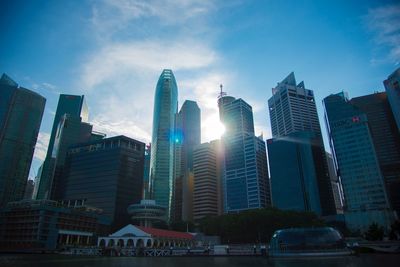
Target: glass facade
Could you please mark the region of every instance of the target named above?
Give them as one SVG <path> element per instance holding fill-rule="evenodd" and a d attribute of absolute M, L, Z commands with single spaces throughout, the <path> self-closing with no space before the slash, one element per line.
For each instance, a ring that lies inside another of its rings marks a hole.
<path fill-rule="evenodd" d="M 296 132 L 280 138 L 276 138 L 267 140 L 271 179 L 271 186 L 273 207 L 286 210 L 309 211 L 322 216 L 322 210 L 316 170 L 315 165 L 319 164 L 313 156 L 313 150 L 317 148 L 318 139 L 315 134 L 308 132 Z"/>
<path fill-rule="evenodd" d="M 85 101 L 84 96 L 73 95 L 69 95 L 61 94 L 59 99 L 55 116 L 53 124 L 46 156 L 45 160 L 41 168 L 42 168 L 41 175 L 38 181 L 35 185 L 37 188 L 35 189 L 36 195 L 34 198 L 39 199 L 47 199 L 51 198 L 51 189 L 55 165 L 55 161 L 52 156 L 57 132 L 61 118 L 66 114 L 73 116 L 71 117 L 81 118 L 82 122 L 88 122 L 88 109 Z"/>
<path fill-rule="evenodd" d="M 173 191 L 174 165 L 174 145 L 176 137 L 175 134 L 175 118 L 177 111 L 178 105 L 177 101 L 178 97 L 178 90 L 175 78 L 173 74 L 172 70 L 165 69 L 161 74 L 157 83 L 154 101 L 153 126 L 152 137 L 152 149 L 150 165 L 150 181 L 149 185 L 150 193 L 150 198 L 155 200 L 158 204 L 167 208 L 168 217 L 171 217 Z"/>
<path fill-rule="evenodd" d="M 264 141 L 254 136 L 254 128 L 253 115 L 251 106 L 241 99 L 236 99 L 229 96 L 223 96 L 218 100 L 219 106 L 220 118 L 225 127 L 225 132 L 221 139 L 224 153 L 224 169 L 223 184 L 224 208 L 225 212 L 232 212 L 250 209 L 265 207 L 270 204 L 269 193 L 269 181 L 268 176 L 265 145 Z"/>
<path fill-rule="evenodd" d="M 335 94 L 324 98 L 325 116 L 330 139 L 330 143 L 335 162 L 343 189 L 345 203 L 344 212 L 347 227 L 352 230 L 366 230 L 370 224 L 374 222 L 388 228 L 394 215 L 390 210 L 383 179 L 368 123 L 368 119 L 365 113 L 351 104 L 345 93 Z"/>
<path fill-rule="evenodd" d="M 368 119 L 368 124 L 379 164 L 385 183 L 388 197 L 391 207 L 396 211 L 398 216 L 400 215 L 400 136 L 397 130 L 396 124 L 385 92 L 353 98 L 351 99 L 350 103 L 366 114 Z"/>
<path fill-rule="evenodd" d="M 91 206 L 103 210 L 103 214 L 112 218 L 112 229 L 118 229 L 130 223 L 130 218 L 127 212 L 127 207 L 133 203 L 139 203 L 142 198 L 144 156 L 145 144 L 130 138 L 123 136 L 114 137 L 73 146 L 69 149 L 65 167 L 65 189 L 62 197 L 64 201 L 77 201 L 83 205 Z"/>
<path fill-rule="evenodd" d="M 23 198 L 26 184 L 28 177 L 32 159 L 44 110 L 46 99 L 38 94 L 27 89 L 21 87 L 5 74 L 3 74 L 0 80 L 0 178 L 0 207 L 6 205 L 7 202 L 19 200 Z"/>

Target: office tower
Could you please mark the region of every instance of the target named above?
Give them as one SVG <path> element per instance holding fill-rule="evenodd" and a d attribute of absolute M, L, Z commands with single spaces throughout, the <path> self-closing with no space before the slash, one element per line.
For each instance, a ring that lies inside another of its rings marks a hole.
<path fill-rule="evenodd" d="M 204 143 L 195 147 L 193 151 L 193 166 L 194 178 L 193 201 L 193 217 L 195 221 L 208 216 L 216 216 L 221 215 L 223 211 L 222 200 L 222 166 L 223 160 L 220 140 L 215 140 L 208 143 Z"/>
<path fill-rule="evenodd" d="M 72 146 L 68 153 L 65 169 L 65 189 L 63 192 L 63 198 L 64 202 L 73 203 L 80 205 L 98 208 L 103 210 L 103 214 L 109 216 L 112 220 L 112 230 L 118 229 L 125 225 L 130 223 L 130 218 L 127 212 L 127 207 L 133 203 L 138 203 L 142 199 L 144 155 L 145 145 L 146 144 L 124 136 L 117 136 L 100 140 Z"/>
<path fill-rule="evenodd" d="M 60 200 L 65 189 L 65 178 L 63 173 L 64 169 L 65 161 L 69 147 L 72 145 L 92 141 L 92 125 L 81 121 L 81 118 L 68 114 L 64 114 L 61 118 L 58 126 L 51 156 L 52 160 L 55 164 L 52 164 L 53 168 L 50 172 L 50 187 L 49 198 L 53 200 Z M 97 140 L 97 135 L 93 138 Z"/>
<path fill-rule="evenodd" d="M 397 130 L 396 123 L 391 110 L 387 95 L 385 92 L 381 92 L 359 97 L 353 98 L 349 102 L 364 113 L 365 113 L 368 119 L 368 124 L 381 172 L 385 181 L 387 195 L 392 209 L 396 211 L 398 216 L 400 216 L 400 136 Z"/>
<path fill-rule="evenodd" d="M 50 197 L 53 174 L 55 166 L 55 160 L 52 156 L 54 144 L 56 137 L 57 130 L 61 119 L 65 114 L 69 114 L 74 117 L 81 118 L 83 123 L 88 121 L 88 109 L 85 100 L 84 96 L 70 95 L 61 94 L 59 99 L 55 116 L 50 137 L 49 143 L 45 160 L 42 165 L 41 175 L 38 181 L 35 185 L 37 188 L 34 190 L 38 193 L 33 198 L 40 199 L 49 199 Z"/>
<path fill-rule="evenodd" d="M 318 184 L 317 179 L 317 172 L 316 165 L 323 163 L 317 161 L 321 157 L 314 157 L 313 154 L 318 153 L 320 148 L 319 143 L 319 138 L 315 133 L 302 131 L 289 134 L 285 136 L 267 140 L 269 161 L 271 177 L 271 186 L 273 206 L 280 209 L 288 210 L 307 211 L 316 213 L 318 215 L 322 215 L 323 213 Z"/>
<path fill-rule="evenodd" d="M 46 99 L 38 94 L 20 86 L 5 74 L 0 77 L 0 207 L 5 206 L 8 202 L 21 200 L 23 198 L 33 155 L 44 110 Z"/>
<path fill-rule="evenodd" d="M 304 131 L 314 132 L 321 135 L 321 131 L 316 106 L 313 91 L 305 88 L 304 82 L 303 81 L 296 86 L 295 74 L 292 71 L 282 82 L 278 83 L 276 87 L 272 89 L 272 96 L 268 101 L 272 133 L 273 137 L 283 136 L 293 132 Z"/>
<path fill-rule="evenodd" d="M 384 84 L 387 95 L 397 126 L 398 131 L 400 132 L 400 68 L 399 68 L 395 71 L 383 82 Z"/>
<path fill-rule="evenodd" d="M 252 107 L 243 100 L 228 96 L 222 92 L 218 100 L 220 119 L 225 127 L 225 133 L 221 138 L 224 156 L 223 196 L 224 212 L 235 212 L 249 209 L 262 208 L 270 205 L 269 193 L 269 184 L 267 172 L 265 171 L 267 167 L 265 145 L 264 141 L 254 136 L 254 124 L 253 120 Z M 264 162 L 258 162 L 259 157 L 264 158 Z"/>
<path fill-rule="evenodd" d="M 306 161 L 314 162 L 316 183 L 318 188 L 318 194 L 320 199 L 321 215 L 331 215 L 336 214 L 336 210 L 329 174 L 328 167 L 322 137 L 316 106 L 313 91 L 305 88 L 304 81 L 297 84 L 293 71 L 272 90 L 272 96 L 268 101 L 269 111 L 273 138 L 277 138 L 286 136 L 292 133 L 301 132 L 306 132 L 313 133 L 313 138 L 305 138 L 313 143 L 307 145 L 312 146 L 313 153 L 308 155 L 313 157 Z M 274 154 L 269 153 L 269 160 L 274 161 Z M 276 173 L 280 170 L 272 170 L 272 166 L 270 171 Z M 294 159 L 298 155 L 289 155 Z"/>
<path fill-rule="evenodd" d="M 343 214 L 343 195 L 340 182 L 336 173 L 336 169 L 334 164 L 334 160 L 332 154 L 326 152 L 326 156 L 328 165 L 329 174 L 331 182 L 332 190 L 335 202 L 336 212 L 338 214 Z"/>
<path fill-rule="evenodd" d="M 171 215 L 173 190 L 174 164 L 175 123 L 175 117 L 177 112 L 178 102 L 177 104 L 178 90 L 177 85 L 172 70 L 165 69 L 161 74 L 157 83 L 154 101 L 153 126 L 152 139 L 152 149 L 150 165 L 150 181 L 149 185 L 150 193 L 150 198 L 155 200 L 156 203 L 167 208 L 168 219 Z"/>
<path fill-rule="evenodd" d="M 201 136 L 201 116 L 199 107 L 195 101 L 186 100 L 180 110 L 176 117 L 175 152 L 174 179 L 175 183 L 174 192 L 174 219 L 177 221 L 191 221 L 193 218 L 193 205 L 192 207 L 193 197 L 193 148 L 200 144 Z"/>
<path fill-rule="evenodd" d="M 34 181 L 29 179 L 28 179 L 26 185 L 23 199 L 32 199 L 33 192 L 34 188 Z"/>
<path fill-rule="evenodd" d="M 143 181 L 143 192 L 142 197 L 143 199 L 147 199 L 150 197 L 149 194 L 149 177 L 150 167 L 151 149 L 151 144 L 145 146 L 144 164 Z"/>
<path fill-rule="evenodd" d="M 383 177 L 380 168 L 374 145 L 367 115 L 362 111 L 351 103 L 345 93 L 335 94 L 324 98 L 325 115 L 329 136 L 329 140 L 342 186 L 344 195 L 345 203 L 344 213 L 347 227 L 352 230 L 365 230 L 374 222 L 388 228 L 392 222 L 393 214 L 390 209 L 387 197 Z"/>

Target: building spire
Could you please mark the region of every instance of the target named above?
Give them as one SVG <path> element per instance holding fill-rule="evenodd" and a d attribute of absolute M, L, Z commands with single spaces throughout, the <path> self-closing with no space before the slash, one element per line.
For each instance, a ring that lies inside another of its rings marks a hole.
<path fill-rule="evenodd" d="M 223 92 L 223 86 L 224 85 L 220 84 L 220 94 L 218 95 L 218 99 L 222 98 L 222 97 L 227 95 L 227 93 L 225 92 Z"/>

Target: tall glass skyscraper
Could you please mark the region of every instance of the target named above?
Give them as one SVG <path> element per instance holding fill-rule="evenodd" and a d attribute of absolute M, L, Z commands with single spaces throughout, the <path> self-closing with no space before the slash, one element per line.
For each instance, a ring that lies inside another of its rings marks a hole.
<path fill-rule="evenodd" d="M 380 224 L 388 229 L 393 219 L 393 212 L 391 212 L 388 199 L 386 193 L 384 181 L 374 145 L 367 115 L 361 110 L 352 104 L 345 93 L 327 96 L 324 100 L 325 116 L 330 139 L 330 143 L 340 179 L 343 189 L 345 204 L 344 211 L 346 224 L 349 229 L 365 231 L 373 222 Z"/>
<path fill-rule="evenodd" d="M 307 138 L 302 141 L 313 142 L 308 144 L 312 149 L 313 153 L 303 154 L 303 159 L 313 163 L 315 170 L 314 181 L 318 188 L 318 197 L 310 198 L 318 202 L 309 207 L 321 207 L 314 212 L 323 215 L 332 215 L 336 214 L 335 204 L 330 180 L 328 167 L 322 137 L 313 91 L 305 88 L 305 85 L 303 81 L 297 84 L 294 73 L 292 72 L 272 90 L 272 96 L 268 101 L 270 119 L 273 138 L 278 138 L 282 141 L 285 136 L 300 132 L 307 132 L 314 136 L 313 138 Z M 289 165 L 288 168 L 294 168 L 293 170 L 301 168 L 301 162 L 295 162 L 294 165 Z M 269 161 L 274 161 L 275 153 L 269 153 Z M 279 173 L 279 170 L 273 170 L 271 165 L 271 180 L 274 180 L 272 173 Z M 287 158 L 297 158 L 297 155 L 292 155 Z M 305 154 L 313 158 L 304 159 Z M 305 193 L 298 192 L 300 195 Z"/>
<path fill-rule="evenodd" d="M 395 118 L 398 130 L 400 133 L 400 68 L 397 68 L 384 82 L 384 84 L 388 98 L 394 117 Z"/>
<path fill-rule="evenodd" d="M 49 199 L 51 198 L 50 194 L 53 175 L 53 173 L 55 166 L 55 158 L 52 157 L 53 150 L 57 132 L 61 118 L 67 113 L 73 117 L 80 118 L 82 122 L 88 122 L 88 108 L 85 101 L 84 96 L 73 95 L 69 95 L 61 94 L 59 98 L 58 104 L 53 124 L 46 156 L 45 160 L 41 167 L 41 173 L 40 177 L 35 185 L 37 194 L 34 198 L 39 199 Z"/>
<path fill-rule="evenodd" d="M 224 201 L 224 211 L 229 213 L 244 210 L 266 207 L 270 205 L 269 186 L 265 144 L 263 140 L 254 136 L 254 125 L 252 107 L 243 100 L 221 94 L 218 103 L 219 107 L 220 119 L 224 125 L 226 130 L 222 138 L 222 145 L 224 153 L 223 197 Z"/>
<path fill-rule="evenodd" d="M 174 195 L 174 218 L 177 222 L 181 220 L 186 221 L 193 219 L 193 182 L 191 178 L 193 177 L 193 148 L 201 143 L 201 118 L 200 109 L 195 101 L 186 100 L 182 106 L 176 118 L 175 159 L 175 165 L 174 178 L 175 182 Z"/>
<path fill-rule="evenodd" d="M 150 181 L 149 185 L 150 193 L 150 197 L 155 200 L 157 204 L 161 205 L 167 208 L 168 217 L 171 217 L 174 176 L 174 144 L 176 140 L 175 131 L 175 118 L 178 106 L 178 90 L 176 81 L 172 71 L 168 69 L 164 69 L 159 78 L 156 88 L 154 102 L 152 145 L 150 168 Z"/>
<path fill-rule="evenodd" d="M 17 86 L 19 85 L 4 73 L 0 80 L 0 207 L 5 205 L 11 201 L 17 201 L 23 198 L 34 151 L 44 110 L 46 99 L 38 94 L 27 89 Z"/>

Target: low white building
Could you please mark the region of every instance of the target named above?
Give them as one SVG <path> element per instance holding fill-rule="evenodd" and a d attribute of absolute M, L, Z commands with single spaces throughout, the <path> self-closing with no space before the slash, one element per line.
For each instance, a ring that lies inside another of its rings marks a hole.
<path fill-rule="evenodd" d="M 101 247 L 138 248 L 147 248 L 178 247 L 182 247 L 193 246 L 195 242 L 194 237 L 191 233 L 180 232 L 160 229 L 152 228 L 148 227 L 136 226 L 129 224 L 116 232 L 112 234 L 107 237 L 98 237 L 98 246 Z"/>

